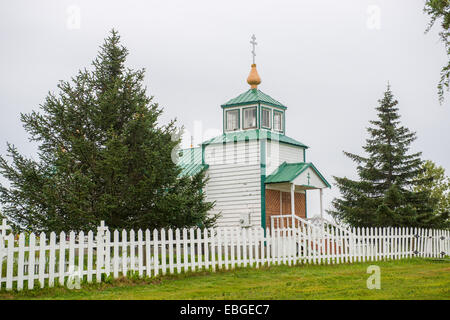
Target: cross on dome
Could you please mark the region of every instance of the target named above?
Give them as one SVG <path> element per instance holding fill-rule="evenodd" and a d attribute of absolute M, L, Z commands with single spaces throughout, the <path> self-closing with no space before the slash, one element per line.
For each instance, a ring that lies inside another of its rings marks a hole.
<path fill-rule="evenodd" d="M 255 58 L 256 54 L 255 51 L 255 47 L 257 44 L 258 43 L 254 40 L 256 40 L 256 36 L 253 34 L 251 38 L 252 40 L 250 42 L 252 45 L 252 53 L 251 51 L 253 58 L 253 64 L 255 64 Z"/>
<path fill-rule="evenodd" d="M 257 44 L 256 40 L 256 36 L 253 34 L 250 42 L 252 45 L 252 49 L 253 63 L 251 66 L 251 70 L 249 75 L 247 79 L 247 83 L 251 85 L 251 89 L 257 89 L 257 86 L 261 83 L 261 79 L 256 69 L 255 58 L 256 54 L 255 51 L 255 47 Z"/>

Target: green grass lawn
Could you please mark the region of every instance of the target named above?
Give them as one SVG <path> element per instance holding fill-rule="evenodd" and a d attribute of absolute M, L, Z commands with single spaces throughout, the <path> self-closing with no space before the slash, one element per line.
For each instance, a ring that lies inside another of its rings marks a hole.
<path fill-rule="evenodd" d="M 397 261 L 331 265 L 274 266 L 260 269 L 241 269 L 212 273 L 206 272 L 194 274 L 167 276 L 156 279 L 139 280 L 119 279 L 109 283 L 85 285 L 79 290 L 71 290 L 64 288 L 41 289 L 32 291 L 12 292 L 0 292 L 0 299 L 450 299 L 450 260 L 442 261 L 419 259 Z M 366 272 L 369 265 L 378 265 L 381 269 L 381 289 L 367 289 L 366 282 L 369 276 Z"/>

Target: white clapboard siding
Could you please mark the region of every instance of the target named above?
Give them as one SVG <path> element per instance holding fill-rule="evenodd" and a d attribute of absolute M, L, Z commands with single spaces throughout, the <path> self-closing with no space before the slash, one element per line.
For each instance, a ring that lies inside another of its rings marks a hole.
<path fill-rule="evenodd" d="M 218 227 L 229 227 L 239 225 L 243 215 L 250 215 L 250 224 L 255 227 L 260 225 L 261 192 L 260 141 L 251 141 L 246 142 L 242 141 L 234 143 L 220 144 L 209 145 L 205 147 L 205 161 L 209 166 L 207 172 L 209 180 L 205 188 L 206 200 L 215 202 L 215 206 L 210 212 L 210 214 L 222 214 L 217 222 Z M 238 175 L 240 180 L 235 180 Z"/>
<path fill-rule="evenodd" d="M 44 233 L 38 234 L 0 235 L 0 257 L 3 265 L 0 274 L 0 288 L 8 290 L 15 288 L 19 290 L 35 288 L 38 280 L 39 287 L 53 287 L 57 283 L 64 285 L 75 276 L 82 280 L 101 282 L 105 277 L 116 277 L 132 275 L 154 277 L 162 274 L 206 270 L 214 272 L 219 269 L 232 269 L 238 267 L 257 268 L 264 265 L 283 264 L 292 266 L 300 263 L 319 264 L 329 264 L 399 259 L 414 257 L 423 257 L 436 258 L 450 255 L 450 236 L 448 230 L 435 230 L 419 228 L 356 228 L 344 230 L 329 226 L 322 228 L 312 225 L 304 225 L 294 229 L 289 228 L 265 230 L 259 227 L 251 228 L 180 229 L 137 231 L 137 235 L 133 230 L 122 230 L 121 237 L 118 230 L 94 233 L 90 230 L 85 238 L 84 233 L 69 232 L 67 240 L 64 231 L 57 237 L 53 231 L 48 238 Z"/>
<path fill-rule="evenodd" d="M 272 140 L 267 142 L 266 149 L 266 162 L 267 174 L 271 174 L 278 166 L 284 162 L 293 163 L 304 162 L 303 148 L 280 142 Z"/>

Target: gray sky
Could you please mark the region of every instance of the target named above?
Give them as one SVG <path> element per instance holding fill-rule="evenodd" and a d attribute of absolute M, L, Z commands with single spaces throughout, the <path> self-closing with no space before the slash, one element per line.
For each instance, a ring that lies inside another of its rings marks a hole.
<path fill-rule="evenodd" d="M 355 164 L 341 154 L 343 150 L 361 154 L 369 119 L 374 119 L 377 103 L 389 81 L 400 108 L 403 124 L 417 132 L 418 138 L 412 148 L 423 153 L 423 158 L 432 160 L 450 172 L 450 95 L 443 106 L 438 105 L 436 89 L 440 71 L 446 60 L 445 50 L 438 37 L 439 24 L 428 34 L 424 34 L 429 18 L 422 12 L 424 0 L 259 1 L 60 1 L 16 1 L 0 2 L 0 153 L 4 156 L 7 141 L 16 145 L 22 153 L 32 156 L 35 151 L 19 120 L 19 113 L 37 110 L 49 91 L 55 91 L 58 80 L 67 80 L 81 68 L 88 67 L 111 27 L 120 31 L 123 43 L 130 51 L 128 65 L 133 68 L 145 68 L 148 91 L 166 109 L 162 121 L 175 118 L 195 135 L 195 144 L 207 138 L 222 126 L 221 104 L 248 89 L 246 81 L 251 62 L 250 35 L 257 35 L 256 61 L 262 81 L 260 89 L 288 106 L 286 117 L 286 134 L 308 145 L 307 160 L 315 163 L 329 181 L 333 182 L 332 175 L 355 177 Z M 309 192 L 309 214 L 318 213 L 318 192 Z M 338 193 L 337 187 L 325 192 L 325 208 Z"/>

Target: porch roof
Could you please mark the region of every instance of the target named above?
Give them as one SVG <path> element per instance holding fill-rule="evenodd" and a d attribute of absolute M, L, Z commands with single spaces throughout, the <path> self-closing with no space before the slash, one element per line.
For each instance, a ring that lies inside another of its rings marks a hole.
<path fill-rule="evenodd" d="M 292 182 L 299 176 L 309 168 L 313 169 L 312 170 L 325 185 L 329 188 L 332 188 L 328 182 L 312 163 L 301 162 L 299 163 L 291 163 L 283 162 L 272 174 L 266 177 L 265 183 L 270 184 L 288 182 Z"/>

